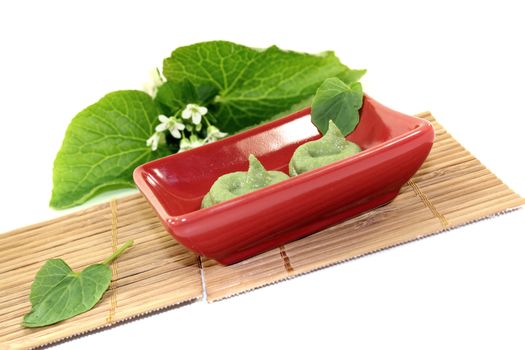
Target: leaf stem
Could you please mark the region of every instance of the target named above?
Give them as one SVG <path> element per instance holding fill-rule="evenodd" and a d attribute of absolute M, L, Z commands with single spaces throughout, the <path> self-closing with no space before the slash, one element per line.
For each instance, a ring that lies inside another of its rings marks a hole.
<path fill-rule="evenodd" d="M 126 242 L 111 255 L 105 259 L 102 263 L 103 264 L 108 265 L 110 264 L 127 249 L 133 245 L 133 240 L 129 240 Z"/>

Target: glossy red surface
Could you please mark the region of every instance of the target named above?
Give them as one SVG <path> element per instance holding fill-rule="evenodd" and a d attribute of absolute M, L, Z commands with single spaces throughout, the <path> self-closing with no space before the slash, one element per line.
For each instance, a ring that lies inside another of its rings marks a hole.
<path fill-rule="evenodd" d="M 153 207 L 166 228 L 176 240 L 196 253 L 216 260 L 224 264 L 231 264 L 305 236 L 365 211 L 387 203 L 395 197 L 400 189 L 420 167 L 430 151 L 434 136 L 433 127 L 426 121 L 396 112 L 380 104 L 369 97 L 365 97 L 359 125 L 348 138 L 362 147 L 363 151 L 354 156 L 291 178 L 282 182 L 201 210 L 201 200 L 218 177 L 229 172 L 247 170 L 249 153 L 257 156 L 266 168 L 288 172 L 288 164 L 295 149 L 303 143 L 321 137 L 310 120 L 310 108 L 247 131 L 207 145 L 150 162 L 137 168 L 134 173 L 134 179 L 140 190 Z"/>

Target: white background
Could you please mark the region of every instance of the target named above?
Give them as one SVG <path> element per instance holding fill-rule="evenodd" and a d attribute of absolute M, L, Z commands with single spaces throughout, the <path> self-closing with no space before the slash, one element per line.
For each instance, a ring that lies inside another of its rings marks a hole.
<path fill-rule="evenodd" d="M 352 67 L 369 69 L 362 83 L 369 94 L 386 105 L 408 114 L 431 110 L 441 123 L 489 168 L 521 195 L 525 195 L 523 159 L 525 56 L 524 45 L 525 23 L 519 1 L 432 3 L 345 1 L 288 2 L 267 0 L 259 2 L 192 1 L 168 2 L 105 2 L 5 1 L 0 4 L 0 214 L 0 232 L 64 214 L 48 208 L 53 160 L 69 121 L 76 113 L 111 90 L 139 88 L 148 80 L 148 71 L 179 46 L 205 40 L 224 39 L 262 48 L 276 43 L 283 48 L 312 52 L 334 49 L 343 62 Z M 474 348 L 525 349 L 525 235 L 525 214 L 522 210 L 363 258 L 213 304 L 199 302 L 59 345 L 61 349 L 125 348 L 146 348 L 154 341 L 157 348 L 212 348 L 216 349 L 275 348 L 401 348 L 405 349 Z"/>

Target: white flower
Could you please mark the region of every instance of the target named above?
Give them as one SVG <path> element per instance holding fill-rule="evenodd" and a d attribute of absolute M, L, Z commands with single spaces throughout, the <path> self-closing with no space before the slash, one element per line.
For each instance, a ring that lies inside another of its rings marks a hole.
<path fill-rule="evenodd" d="M 215 126 L 211 125 L 207 127 L 207 135 L 205 141 L 208 142 L 212 142 L 217 140 L 223 138 L 229 134 L 222 132 Z"/>
<path fill-rule="evenodd" d="M 208 108 L 204 107 L 194 104 L 188 104 L 182 113 L 182 117 L 183 119 L 187 119 L 191 118 L 193 123 L 193 124 L 197 125 L 201 123 L 202 117 L 203 116 L 208 112 Z"/>
<path fill-rule="evenodd" d="M 152 151 L 156 151 L 158 147 L 158 145 L 160 138 L 160 134 L 159 132 L 155 132 L 146 142 L 147 147 L 151 147 Z"/>
<path fill-rule="evenodd" d="M 182 139 L 180 142 L 180 148 L 179 152 L 185 151 L 191 149 L 198 147 L 204 144 L 206 142 L 202 139 L 199 139 L 196 135 L 191 135 L 189 139 Z"/>
<path fill-rule="evenodd" d="M 159 115 L 158 120 L 159 118 L 160 124 L 156 126 L 155 130 L 158 132 L 162 132 L 166 130 L 170 130 L 169 131 L 173 137 L 178 139 L 182 136 L 180 132 L 180 131 L 185 129 L 185 128 L 184 124 L 180 122 L 174 117 L 169 117 L 169 118 L 164 115 Z"/>
<path fill-rule="evenodd" d="M 154 98 L 156 94 L 159 87 L 164 83 L 165 79 L 162 75 L 158 68 L 155 68 L 150 71 L 150 81 L 147 81 L 149 82 L 143 84 L 143 90 Z"/>

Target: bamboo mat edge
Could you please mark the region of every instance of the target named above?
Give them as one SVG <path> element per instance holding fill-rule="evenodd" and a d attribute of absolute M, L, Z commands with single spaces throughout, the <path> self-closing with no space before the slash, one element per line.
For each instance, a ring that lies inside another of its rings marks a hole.
<path fill-rule="evenodd" d="M 47 343 L 33 346 L 26 347 L 29 349 L 44 349 L 71 341 L 117 327 L 122 325 L 165 312 L 178 309 L 182 307 L 188 306 L 203 299 L 204 297 L 200 296 L 169 305 L 164 306 L 137 314 L 127 318 L 117 320 L 110 324 L 106 324 L 64 337 L 55 339 Z M 23 349 L 24 345 L 19 343 L 14 346 L 7 345 L 4 349 L 3 344 L 0 344 L 0 350 Z"/>
<path fill-rule="evenodd" d="M 270 282 L 254 286 L 244 290 L 230 294 L 225 295 L 215 298 L 206 298 L 207 303 L 213 303 L 228 299 L 266 287 L 284 282 L 290 280 L 338 265 L 347 263 L 354 260 L 385 251 L 401 246 L 432 237 L 466 226 L 482 221 L 489 220 L 493 218 L 523 209 L 525 202 L 525 198 L 523 203 L 518 206 L 484 216 L 477 219 L 467 221 L 463 223 L 451 226 L 438 231 L 434 232 L 412 239 L 381 248 L 340 260 L 321 265 L 313 269 L 286 276 L 282 278 L 274 280 Z"/>

